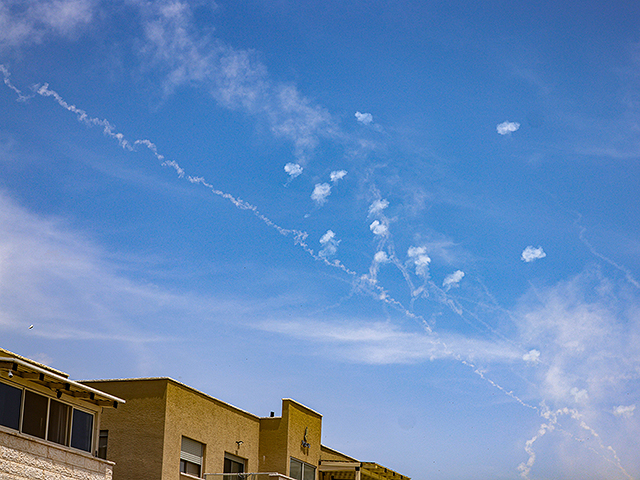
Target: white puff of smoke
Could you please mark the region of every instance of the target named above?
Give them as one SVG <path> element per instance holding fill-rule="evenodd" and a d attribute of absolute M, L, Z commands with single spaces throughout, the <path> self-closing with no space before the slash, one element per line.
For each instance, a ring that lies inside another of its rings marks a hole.
<path fill-rule="evenodd" d="M 355 116 L 357 120 L 357 121 L 365 125 L 369 125 L 373 122 L 373 118 L 372 114 L 368 113 L 355 112 Z"/>
<path fill-rule="evenodd" d="M 501 135 L 506 135 L 516 131 L 520 128 L 520 124 L 516 122 L 512 122 L 506 121 L 504 123 L 498 124 L 496 128 L 498 133 Z"/>
<path fill-rule="evenodd" d="M 377 263 L 386 263 L 390 261 L 389 257 L 385 251 L 379 251 L 375 253 L 374 257 L 374 261 Z"/>
<path fill-rule="evenodd" d="M 620 417 L 630 418 L 634 413 L 636 407 L 635 403 L 631 405 L 625 406 L 621 405 L 614 408 L 612 412 L 615 416 Z"/>
<path fill-rule="evenodd" d="M 328 230 L 319 240 L 320 244 L 323 245 L 323 249 L 318 253 L 322 257 L 326 257 L 330 256 L 335 255 L 337 251 L 337 247 L 340 241 L 335 239 L 335 234 L 332 230 Z"/>
<path fill-rule="evenodd" d="M 570 394 L 573 396 L 576 403 L 583 403 L 587 401 L 589 397 L 587 390 L 583 389 L 578 389 L 577 387 L 573 387 L 570 391 Z"/>
<path fill-rule="evenodd" d="M 385 199 L 380 199 L 376 200 L 370 205 L 369 210 L 369 215 L 376 215 L 380 213 L 389 206 L 389 202 Z"/>
<path fill-rule="evenodd" d="M 335 183 L 343 178 L 347 175 L 347 171 L 345 170 L 339 170 L 337 171 L 332 171 L 330 175 L 330 180 Z"/>
<path fill-rule="evenodd" d="M 457 287 L 460 281 L 461 281 L 465 274 L 462 270 L 458 270 L 450 274 L 445 277 L 443 283 L 443 287 L 448 290 L 453 287 Z"/>
<path fill-rule="evenodd" d="M 312 193 L 311 198 L 319 205 L 323 205 L 326 201 L 327 197 L 331 194 L 331 186 L 325 182 L 321 184 L 316 184 Z"/>
<path fill-rule="evenodd" d="M 387 235 L 388 231 L 388 227 L 384 224 L 377 220 L 376 220 L 370 224 L 370 230 L 375 234 L 373 235 L 378 235 L 382 236 Z"/>
<path fill-rule="evenodd" d="M 528 263 L 533 261 L 539 259 L 546 257 L 546 254 L 540 246 L 536 248 L 532 246 L 527 246 L 522 253 L 521 258 L 520 259 Z"/>
<path fill-rule="evenodd" d="M 417 274 L 425 277 L 428 273 L 428 266 L 431 261 L 430 257 L 426 253 L 426 247 L 413 247 L 413 246 L 408 249 L 407 255 L 415 265 Z"/>
<path fill-rule="evenodd" d="M 298 164 L 289 162 L 284 167 L 285 172 L 293 179 L 294 178 L 295 178 L 301 174 L 303 170 L 303 167 Z"/>
<path fill-rule="evenodd" d="M 535 349 L 532 349 L 527 353 L 523 355 L 522 359 L 527 362 L 531 362 L 536 363 L 534 362 L 539 362 L 540 353 L 541 352 Z"/>

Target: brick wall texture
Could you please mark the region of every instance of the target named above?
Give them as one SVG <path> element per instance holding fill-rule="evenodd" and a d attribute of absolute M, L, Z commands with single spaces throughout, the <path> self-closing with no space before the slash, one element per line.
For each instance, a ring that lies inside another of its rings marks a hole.
<path fill-rule="evenodd" d="M 0 480 L 111 480 L 113 464 L 81 453 L 76 453 L 70 449 L 56 446 L 47 442 L 26 438 L 21 435 L 0 431 Z"/>

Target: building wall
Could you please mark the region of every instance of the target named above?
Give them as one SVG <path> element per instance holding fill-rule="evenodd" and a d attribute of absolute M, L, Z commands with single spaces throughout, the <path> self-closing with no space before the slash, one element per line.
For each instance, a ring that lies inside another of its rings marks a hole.
<path fill-rule="evenodd" d="M 260 443 L 259 456 L 260 464 L 259 472 L 277 472 L 286 474 L 288 467 L 288 460 L 287 449 L 288 441 L 287 418 L 279 417 L 260 418 Z"/>
<path fill-rule="evenodd" d="M 245 472 L 258 472 L 258 463 L 260 424 L 260 418 L 177 382 L 169 380 L 168 387 L 163 469 L 163 479 L 179 479 L 179 464 L 182 435 L 205 445 L 203 464 L 203 473 L 223 473 L 225 452 L 245 459 Z M 238 441 L 242 442 L 239 446 Z"/>
<path fill-rule="evenodd" d="M 303 405 L 290 399 L 284 399 L 282 406 L 282 417 L 287 419 L 287 434 L 288 442 L 286 455 L 292 457 L 317 467 L 320 459 L 321 445 L 321 437 L 322 415 Z M 306 442 L 311 445 L 307 447 L 303 447 L 303 441 L 305 437 L 306 430 Z M 289 476 L 289 461 L 287 458 L 287 470 L 285 474 Z"/>
<path fill-rule="evenodd" d="M 0 427 L 0 480 L 111 480 L 113 463 L 95 458 L 88 454 L 80 453 L 76 450 L 61 446 L 22 435 Z"/>
<path fill-rule="evenodd" d="M 116 462 L 113 472 L 113 480 L 158 480 L 162 478 L 163 464 L 165 414 L 167 399 L 167 382 L 163 378 L 140 381 L 105 381 L 83 382 L 88 385 L 125 399 L 127 403 L 115 409 L 104 409 L 101 421 L 101 430 L 108 430 L 107 459 Z"/>

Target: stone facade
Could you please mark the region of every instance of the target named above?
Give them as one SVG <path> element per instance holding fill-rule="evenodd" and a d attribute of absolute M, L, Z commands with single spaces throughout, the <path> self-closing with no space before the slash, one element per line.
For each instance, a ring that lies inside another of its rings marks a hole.
<path fill-rule="evenodd" d="M 112 480 L 113 462 L 99 459 L 72 449 L 1 429 L 0 434 L 0 480 Z"/>

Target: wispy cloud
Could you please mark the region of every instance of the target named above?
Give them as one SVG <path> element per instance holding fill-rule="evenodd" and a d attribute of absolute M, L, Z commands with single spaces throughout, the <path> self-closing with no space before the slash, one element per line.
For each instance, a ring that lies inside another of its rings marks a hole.
<path fill-rule="evenodd" d="M 527 246 L 522 253 L 521 260 L 528 263 L 533 261 L 539 259 L 546 257 L 546 254 L 542 248 L 543 247 L 539 247 Z"/>
<path fill-rule="evenodd" d="M 8 0 L 0 2 L 0 47 L 19 47 L 41 42 L 48 36 L 54 36 L 73 37 L 90 23 L 95 15 L 98 2 L 94 0 L 56 0 L 30 1 Z"/>
<path fill-rule="evenodd" d="M 331 186 L 327 183 L 321 183 L 315 185 L 314 189 L 310 197 L 316 202 L 316 204 L 320 206 L 326 203 L 327 199 L 331 192 Z"/>
<path fill-rule="evenodd" d="M 143 52 L 153 65 L 164 72 L 164 86 L 167 93 L 183 85 L 200 85 L 207 89 L 220 105 L 230 109 L 240 110 L 265 120 L 275 135 L 288 139 L 294 144 L 294 151 L 299 163 L 304 165 L 312 153 L 321 138 L 337 138 L 341 136 L 331 116 L 326 109 L 314 103 L 299 92 L 295 85 L 276 82 L 271 79 L 266 67 L 254 51 L 236 49 L 214 38 L 201 36 L 195 33 L 193 13 L 187 3 L 169 2 L 154 2 L 143 5 L 145 41 Z"/>
<path fill-rule="evenodd" d="M 0 270 L 12 275 L 0 275 L 0 330 L 27 331 L 28 325 L 34 325 L 28 334 L 53 339 L 98 339 L 132 343 L 141 343 L 161 340 L 162 336 L 148 331 L 141 336 L 142 326 L 134 328 L 133 315 L 139 319 L 153 317 L 162 322 L 178 311 L 184 312 L 190 301 L 150 285 L 139 284 L 117 273 L 118 267 L 101 248 L 80 233 L 74 231 L 59 218 L 46 218 L 33 214 L 17 204 L 5 193 L 0 190 L 0 256 L 2 260 Z"/>
<path fill-rule="evenodd" d="M 516 122 L 512 122 L 506 121 L 505 122 L 498 124 L 496 128 L 498 133 L 501 135 L 507 135 L 516 131 L 520 128 L 520 124 Z"/>
<path fill-rule="evenodd" d="M 319 352 L 323 346 L 330 348 L 331 356 L 356 363 L 379 364 L 396 364 L 413 363 L 443 359 L 457 359 L 462 358 L 492 362 L 517 362 L 522 355 L 511 345 L 469 338 L 457 335 L 448 335 L 438 338 L 428 334 L 403 331 L 396 326 L 385 322 L 366 322 L 352 319 L 348 322 L 337 324 L 306 320 L 287 322 L 273 321 L 257 324 L 258 328 L 316 342 Z"/>

